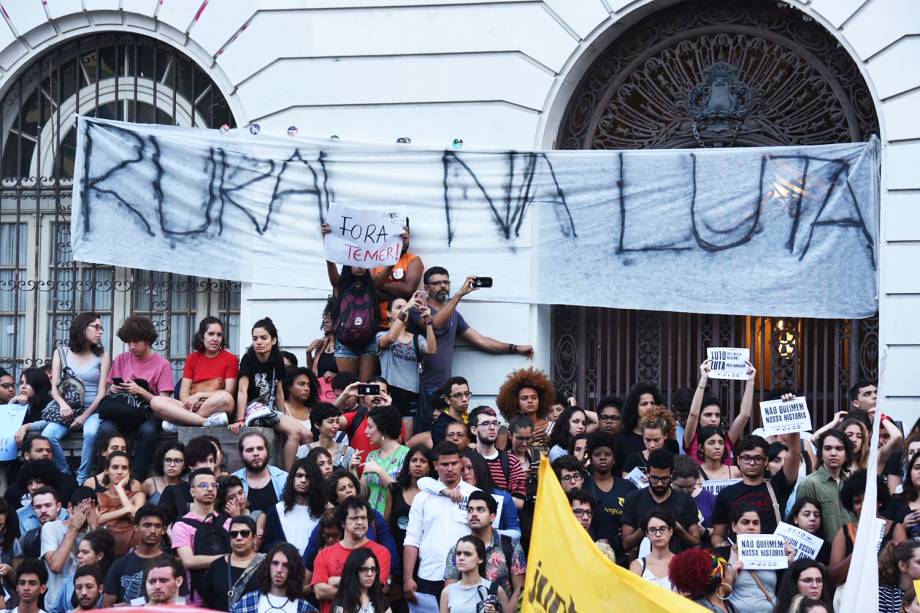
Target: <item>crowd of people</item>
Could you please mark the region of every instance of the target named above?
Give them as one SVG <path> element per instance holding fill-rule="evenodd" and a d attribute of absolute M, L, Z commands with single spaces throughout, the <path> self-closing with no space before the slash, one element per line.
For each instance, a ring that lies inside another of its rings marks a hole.
<path fill-rule="evenodd" d="M 5 608 L 23 613 L 84 611 L 109 606 L 184 603 L 243 613 L 432 611 L 508 613 L 520 607 L 531 541 L 540 460 L 547 455 L 575 517 L 610 562 L 717 612 L 829 613 L 839 606 L 847 581 L 863 499 L 872 422 L 881 426 L 878 486 L 880 613 L 920 612 L 912 581 L 920 578 L 920 422 L 905 431 L 876 407 L 876 384 L 860 380 L 850 389 L 849 404 L 815 432 L 768 436 L 752 428 L 755 370 L 749 363 L 742 403 L 732 420 L 718 399 L 708 362 L 702 362 L 696 389 L 671 390 L 671 405 L 653 383 L 637 383 L 623 399 L 606 396 L 589 409 L 558 393 L 547 375 L 531 367 L 510 372 L 492 404 L 471 407 L 470 381 L 454 371 L 452 359 L 458 336 L 480 351 L 533 356 L 532 346 L 487 338 L 467 323 L 457 307 L 482 284 L 469 276 L 452 295 L 449 273 L 410 253 L 406 229 L 402 259 L 394 266 L 373 270 L 327 265 L 333 290 L 323 314 L 322 337 L 309 345 L 304 365 L 283 348 L 273 320 L 263 317 L 251 326 L 251 345 L 240 359 L 227 350 L 224 324 L 211 316 L 201 321 L 177 386 L 169 362 L 152 349 L 158 334 L 149 318 L 131 315 L 116 330 L 127 351 L 113 358 L 102 348 L 103 321 L 96 313 L 81 313 L 71 322 L 69 339 L 54 352 L 48 369 L 24 369 L 17 382 L 0 368 L 0 404 L 27 404 L 26 418 L 17 435 L 22 459 L 8 468 L 0 512 L 0 585 Z M 788 570 L 746 569 L 738 556 L 737 535 L 772 534 L 784 522 L 821 539 L 813 560 L 788 547 Z M 226 428 L 235 435 L 242 468 L 228 474 L 220 441 L 204 431 L 182 444 L 174 434 L 181 427 Z M 60 444 L 65 437 L 83 437 L 79 462 L 71 463 Z M 788 398 L 795 390 L 774 390 L 768 398 Z"/>

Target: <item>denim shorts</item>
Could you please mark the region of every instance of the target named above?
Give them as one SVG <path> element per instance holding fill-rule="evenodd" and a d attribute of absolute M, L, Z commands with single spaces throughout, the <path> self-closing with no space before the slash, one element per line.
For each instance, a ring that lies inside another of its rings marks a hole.
<path fill-rule="evenodd" d="M 337 358 L 358 359 L 363 357 L 374 356 L 377 354 L 377 343 L 376 338 L 362 348 L 356 348 L 344 345 L 340 341 L 336 340 L 335 349 L 335 357 Z"/>

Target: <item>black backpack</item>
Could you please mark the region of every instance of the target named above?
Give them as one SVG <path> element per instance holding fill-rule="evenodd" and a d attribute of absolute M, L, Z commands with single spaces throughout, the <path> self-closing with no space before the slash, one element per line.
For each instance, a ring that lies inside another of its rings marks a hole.
<path fill-rule="evenodd" d="M 223 526 L 228 518 L 225 514 L 212 513 L 205 521 L 184 517 L 177 520 L 196 528 L 193 544 L 193 554 L 198 555 L 219 555 L 231 553 L 230 537 L 228 532 Z M 190 571 L 191 577 L 192 591 L 200 594 L 206 591 L 205 578 L 207 570 Z"/>
<path fill-rule="evenodd" d="M 27 531 L 20 539 L 20 545 L 22 549 L 24 559 L 40 559 L 41 539 L 41 526 Z"/>

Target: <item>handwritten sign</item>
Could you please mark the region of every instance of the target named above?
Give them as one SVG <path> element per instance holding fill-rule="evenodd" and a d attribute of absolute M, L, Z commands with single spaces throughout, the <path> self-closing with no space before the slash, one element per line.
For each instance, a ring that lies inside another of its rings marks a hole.
<path fill-rule="evenodd" d="M 28 410 L 28 406 L 19 404 L 9 404 L 0 406 L 0 461 L 7 461 L 16 459 L 18 450 L 15 438 L 15 434 L 23 422 Z"/>
<path fill-rule="evenodd" d="M 784 541 L 790 545 L 796 550 L 795 559 L 808 559 L 815 560 L 824 542 L 821 537 L 811 534 L 797 527 L 782 521 L 777 527 L 774 535 L 782 537 Z"/>
<path fill-rule="evenodd" d="M 738 554 L 745 570 L 776 570 L 785 569 L 789 566 L 785 551 L 785 541 L 777 535 L 756 535 L 744 534 L 737 537 Z"/>
<path fill-rule="evenodd" d="M 402 243 L 401 233 L 406 219 L 397 209 L 362 209 L 339 205 L 332 205 L 329 210 L 327 222 L 331 230 L 325 237 L 324 250 L 326 259 L 339 264 L 365 268 L 394 265 L 401 255 Z"/>
<path fill-rule="evenodd" d="M 709 491 L 716 496 L 724 489 L 741 481 L 741 479 L 728 479 L 724 480 L 708 480 L 703 482 L 702 487 L 705 490 Z"/>
<path fill-rule="evenodd" d="M 763 429 L 767 435 L 772 435 L 812 431 L 811 417 L 804 396 L 799 396 L 789 401 L 777 400 L 760 402 Z"/>
<path fill-rule="evenodd" d="M 636 487 L 641 489 L 647 487 L 648 487 L 648 478 L 645 472 L 638 466 L 632 469 L 626 476 L 627 479 L 633 483 Z"/>
<path fill-rule="evenodd" d="M 710 370 L 708 376 L 712 379 L 747 380 L 748 374 L 749 348 L 742 348 L 713 347 L 715 348 L 707 348 L 707 355 Z"/>

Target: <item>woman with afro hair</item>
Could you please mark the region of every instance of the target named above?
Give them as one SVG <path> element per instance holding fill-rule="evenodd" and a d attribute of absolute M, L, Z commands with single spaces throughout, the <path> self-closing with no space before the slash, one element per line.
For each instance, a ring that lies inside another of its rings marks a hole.
<path fill-rule="evenodd" d="M 689 549 L 671 558 L 668 575 L 674 590 L 708 610 L 718 613 L 735 613 L 736 609 L 727 599 L 727 594 L 730 594 L 735 575 L 734 571 L 725 559 L 702 549 Z"/>
<path fill-rule="evenodd" d="M 515 415 L 522 414 L 528 416 L 534 423 L 532 447 L 547 449 L 548 437 L 547 430 L 550 424 L 547 418 L 556 395 L 554 386 L 543 371 L 532 368 L 516 370 L 510 373 L 500 389 L 497 397 L 496 402 L 505 420 L 510 421 Z"/>

